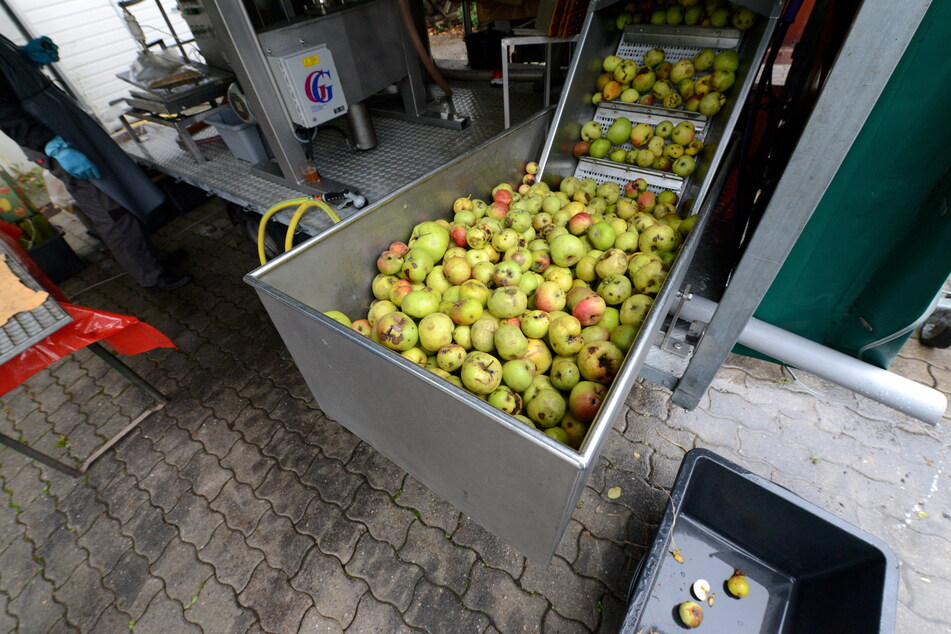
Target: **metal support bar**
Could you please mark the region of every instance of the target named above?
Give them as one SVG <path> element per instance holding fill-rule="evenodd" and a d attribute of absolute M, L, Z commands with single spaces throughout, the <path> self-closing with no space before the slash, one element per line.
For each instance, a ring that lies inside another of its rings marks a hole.
<path fill-rule="evenodd" d="M 741 325 L 738 343 L 859 393 L 931 425 L 936 425 L 947 409 L 947 398 L 939 391 L 864 362 L 759 320 L 752 318 Z M 718 310 L 715 302 L 695 296 L 683 306 L 682 317 L 689 321 L 709 322 Z"/>
<path fill-rule="evenodd" d="M 695 408 L 732 349 L 796 243 L 901 58 L 930 4 L 930 0 L 910 0 L 901 4 L 885 0 L 865 0 L 815 106 L 809 125 L 805 129 L 760 223 L 760 228 L 752 238 L 725 291 L 718 308 L 696 349 L 692 360 L 671 398 L 674 403 L 688 409 Z M 875 56 L 867 56 L 868 50 L 875 50 Z"/>
<path fill-rule="evenodd" d="M 518 46 L 544 44 L 545 48 L 544 93 L 544 107 L 548 107 L 550 101 L 551 59 L 551 45 L 555 43 L 573 43 L 577 41 L 578 36 L 560 38 L 556 37 L 550 37 L 539 32 L 540 34 L 518 35 L 501 39 L 502 66 L 503 98 L 504 129 L 508 129 L 510 125 L 509 50 Z"/>
<path fill-rule="evenodd" d="M 157 403 L 164 404 L 168 402 L 168 398 L 132 369 L 98 343 L 92 343 L 87 347 L 90 351 L 104 361 L 112 368 L 117 371 L 124 377 L 151 396 Z"/>
<path fill-rule="evenodd" d="M 30 447 L 0 432 L 0 444 L 6 445 L 12 449 L 61 472 L 74 477 L 80 476 L 82 472 L 68 465 Z"/>

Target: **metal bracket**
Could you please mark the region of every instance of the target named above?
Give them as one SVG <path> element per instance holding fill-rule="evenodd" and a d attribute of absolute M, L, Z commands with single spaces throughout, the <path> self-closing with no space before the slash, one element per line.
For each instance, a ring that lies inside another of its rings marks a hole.
<path fill-rule="evenodd" d="M 693 346 L 678 338 L 675 339 L 672 335 L 685 303 L 693 297 L 690 291 L 689 283 L 685 288 L 677 293 L 678 301 L 670 322 L 661 345 L 661 349 L 681 357 L 687 357 L 693 352 Z"/>

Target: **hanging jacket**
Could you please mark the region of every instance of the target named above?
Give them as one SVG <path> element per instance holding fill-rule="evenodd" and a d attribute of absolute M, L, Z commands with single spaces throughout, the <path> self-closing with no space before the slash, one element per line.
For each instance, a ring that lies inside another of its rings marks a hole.
<path fill-rule="evenodd" d="M 0 36 L 0 83 L 7 85 L 0 86 L 0 128 L 23 148 L 31 158 L 37 158 L 36 152 L 43 155 L 45 144 L 55 136 L 60 136 L 99 168 L 102 177 L 90 180 L 99 189 L 119 204 L 143 219 L 164 201 L 164 194 L 115 142 L 103 128 L 59 89 L 7 38 Z"/>

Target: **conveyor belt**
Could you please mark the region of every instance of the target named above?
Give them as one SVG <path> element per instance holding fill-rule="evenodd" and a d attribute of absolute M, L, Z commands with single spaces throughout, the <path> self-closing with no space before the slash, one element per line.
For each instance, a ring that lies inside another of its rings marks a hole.
<path fill-rule="evenodd" d="M 315 161 L 322 176 L 355 187 L 372 203 L 503 131 L 503 107 L 501 90 L 483 82 L 456 82 L 452 85 L 456 110 L 471 118 L 471 125 L 460 131 L 403 121 L 394 118 L 374 116 L 373 121 L 379 142 L 377 148 L 362 152 L 350 151 L 343 136 L 332 129 L 333 125 L 319 127 L 315 146 Z M 146 124 L 150 132 L 141 145 L 128 140 L 123 146 L 137 161 L 247 208 L 261 213 L 278 201 L 307 194 L 301 190 L 277 184 L 253 173 L 249 164 L 233 157 L 221 140 L 200 145 L 207 162 L 199 164 L 178 144 L 176 132 L 169 128 Z M 511 104 L 513 121 L 521 120 L 542 107 L 542 95 L 534 91 L 531 83 L 518 83 L 511 86 Z M 330 221 L 318 212 L 308 212 L 301 224 L 305 230 L 317 234 L 329 227 Z M 216 135 L 212 129 L 196 135 L 196 140 Z M 340 213 L 342 218 L 354 212 L 350 207 Z"/>

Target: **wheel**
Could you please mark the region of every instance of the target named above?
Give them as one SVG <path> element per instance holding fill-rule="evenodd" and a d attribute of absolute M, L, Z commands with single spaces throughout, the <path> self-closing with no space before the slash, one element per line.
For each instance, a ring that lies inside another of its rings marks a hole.
<path fill-rule="evenodd" d="M 951 343 L 951 311 L 947 310 L 939 310 L 930 316 L 921 327 L 919 335 L 919 340 L 923 345 L 936 348 L 947 348 Z"/>

